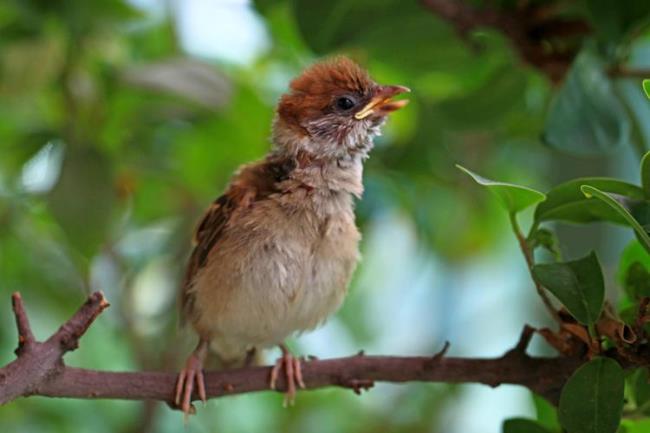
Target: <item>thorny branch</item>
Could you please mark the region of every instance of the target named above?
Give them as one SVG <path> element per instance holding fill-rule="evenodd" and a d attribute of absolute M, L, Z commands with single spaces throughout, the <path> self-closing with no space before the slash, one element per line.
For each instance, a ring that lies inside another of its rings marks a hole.
<path fill-rule="evenodd" d="M 568 378 L 585 360 L 586 349 L 573 351 L 560 357 L 532 357 L 525 352 L 535 330 L 526 325 L 516 346 L 499 358 L 469 358 L 447 357 L 448 342 L 436 355 L 411 357 L 381 356 L 367 356 L 363 352 L 349 357 L 325 360 L 306 360 L 303 364 L 303 374 L 308 390 L 331 386 L 348 388 L 358 393 L 371 387 L 376 381 L 402 383 L 409 382 L 478 383 L 494 387 L 504 384 L 513 384 L 523 386 L 557 404 L 562 387 Z M 14 361 L 0 369 L 0 404 L 5 404 L 17 398 L 35 395 L 57 397 L 171 401 L 176 378 L 176 372 L 111 372 L 69 367 L 64 364 L 63 357 L 65 353 L 76 348 L 80 338 L 94 320 L 108 305 L 101 292 L 92 293 L 81 308 L 45 342 L 35 341 L 20 295 L 13 294 L 13 304 L 19 336 L 19 344 Z M 206 372 L 207 397 L 216 397 L 268 390 L 270 367 L 251 367 L 224 371 Z M 629 367 L 645 362 L 648 356 L 622 357 L 615 352 L 605 355 L 614 357 L 623 365 Z M 286 384 L 281 380 L 276 390 L 283 391 Z M 548 340 L 549 330 L 541 334 Z M 573 339 L 573 344 L 583 344 L 577 339 Z"/>

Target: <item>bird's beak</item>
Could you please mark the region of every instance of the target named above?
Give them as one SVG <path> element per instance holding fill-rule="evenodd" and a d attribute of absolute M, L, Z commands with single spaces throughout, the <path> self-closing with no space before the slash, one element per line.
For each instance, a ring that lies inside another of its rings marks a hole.
<path fill-rule="evenodd" d="M 397 85 L 391 86 L 380 86 L 378 90 L 369 102 L 359 111 L 353 116 L 359 120 L 363 119 L 373 114 L 384 115 L 404 107 L 409 101 L 405 99 L 401 100 L 393 101 L 390 99 L 397 95 L 410 92 L 410 89 L 406 87 Z"/>

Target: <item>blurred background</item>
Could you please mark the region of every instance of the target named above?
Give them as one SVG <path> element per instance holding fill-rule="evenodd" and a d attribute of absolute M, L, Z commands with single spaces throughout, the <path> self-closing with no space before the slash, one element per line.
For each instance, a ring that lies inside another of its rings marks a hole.
<path fill-rule="evenodd" d="M 89 330 L 79 349 L 65 358 L 69 365 L 108 370 L 177 369 L 194 342 L 179 343 L 175 299 L 194 223 L 241 163 L 261 158 L 268 149 L 273 106 L 292 78 L 313 61 L 330 54 L 346 53 L 368 68 L 378 82 L 408 85 L 413 91 L 409 106 L 392 116 L 366 167 L 364 199 L 357 204 L 363 257 L 343 309 L 321 329 L 290 341 L 296 352 L 326 358 L 356 353 L 408 355 L 432 354 L 451 341 L 450 356 L 499 356 L 513 345 L 524 322 L 540 327 L 550 324 L 534 291 L 505 214 L 495 200 L 454 167 L 457 162 L 488 177 L 545 190 L 561 181 L 581 176 L 607 175 L 637 182 L 638 161 L 650 144 L 650 106 L 640 90 L 641 71 L 650 69 L 650 39 L 647 1 L 522 1 L 300 0 L 1 0 L 0 5 L 0 365 L 12 361 L 16 340 L 9 295 L 16 290 L 23 294 L 37 337 L 46 338 L 76 309 L 90 291 L 103 290 L 112 305 Z M 416 384 L 380 384 L 360 397 L 347 390 L 332 389 L 299 393 L 295 408 L 282 409 L 282 395 L 261 393 L 211 400 L 184 429 L 182 415 L 159 403 L 28 398 L 0 407 L 1 432 L 224 432 L 393 432 L 496 433 L 507 416 L 533 416 L 548 409 L 523 388 Z M 632 235 L 626 230 L 598 224 L 586 227 L 557 226 L 567 259 L 598 249 L 612 292 L 616 287 L 616 258 Z M 444 16 L 437 5 L 463 4 L 479 14 L 488 9 L 515 20 L 476 26 Z M 549 353 L 536 339 L 531 351 Z"/>

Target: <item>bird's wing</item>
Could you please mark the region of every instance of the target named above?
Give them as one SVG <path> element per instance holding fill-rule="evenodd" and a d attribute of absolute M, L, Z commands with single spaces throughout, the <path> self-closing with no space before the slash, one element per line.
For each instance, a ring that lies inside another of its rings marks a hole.
<path fill-rule="evenodd" d="M 236 205 L 235 200 L 226 193 L 215 200 L 199 222 L 194 234 L 194 247 L 189 260 L 184 278 L 180 295 L 180 309 L 181 321 L 183 322 L 193 308 L 194 297 L 191 289 L 193 281 L 197 273 L 206 263 L 209 253 L 218 241 L 232 215 Z"/>
<path fill-rule="evenodd" d="M 195 246 L 190 257 L 180 295 L 180 312 L 182 322 L 189 316 L 193 308 L 194 296 L 192 284 L 199 270 L 206 265 L 210 251 L 216 246 L 228 224 L 232 219 L 237 209 L 249 207 L 255 202 L 266 198 L 275 193 L 281 192 L 278 185 L 289 178 L 289 174 L 296 166 L 296 162 L 292 158 L 286 159 L 268 158 L 261 162 L 242 167 L 231 183 L 226 193 L 215 200 L 198 224 L 194 236 L 194 242 Z"/>

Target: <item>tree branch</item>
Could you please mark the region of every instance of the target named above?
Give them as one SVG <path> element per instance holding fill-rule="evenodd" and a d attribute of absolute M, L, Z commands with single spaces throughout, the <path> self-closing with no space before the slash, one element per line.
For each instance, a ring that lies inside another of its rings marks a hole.
<path fill-rule="evenodd" d="M 642 68 L 638 69 L 626 67 L 621 65 L 617 65 L 609 70 L 608 73 L 610 77 L 621 78 L 646 79 L 650 78 L 650 68 Z"/>
<path fill-rule="evenodd" d="M 558 2 L 539 4 L 532 2 L 519 2 L 518 8 L 507 10 L 487 7 L 477 8 L 461 0 L 420 0 L 422 5 L 437 16 L 453 25 L 461 37 L 465 38 L 469 32 L 475 29 L 487 27 L 497 29 L 510 39 L 515 49 L 524 61 L 542 72 L 553 82 L 559 82 L 565 75 L 581 45 L 575 42 L 576 38 L 592 33 L 588 23 L 583 20 L 562 16 L 558 9 Z"/>
<path fill-rule="evenodd" d="M 38 387 L 56 377 L 65 370 L 62 358 L 65 353 L 75 349 L 78 345 L 78 341 L 96 317 L 109 305 L 105 300 L 101 292 L 96 292 L 91 295 L 80 309 L 45 342 L 37 342 L 34 337 L 19 293 L 14 293 L 12 297 L 14 311 L 19 337 L 19 344 L 16 353 L 18 358 L 0 370 L 0 404 L 4 404 L 18 397 L 35 394 Z"/>
<path fill-rule="evenodd" d="M 584 360 L 578 357 L 534 358 L 525 353 L 534 329 L 526 326 L 516 346 L 501 357 L 469 359 L 445 356 L 448 343 L 437 355 L 412 357 L 367 356 L 362 353 L 349 357 L 325 360 L 303 361 L 303 376 L 308 389 L 336 386 L 353 389 L 356 393 L 368 388 L 376 381 L 391 382 L 412 382 L 479 383 L 495 387 L 501 384 L 513 384 L 523 386 L 556 403 L 563 385 L 572 373 Z M 108 305 L 101 293 L 97 292 L 90 296 L 84 305 L 54 334 L 44 342 L 35 342 L 19 295 L 14 293 L 13 300 L 21 344 L 17 359 L 0 370 L 0 404 L 5 404 L 17 398 L 35 395 L 54 397 L 81 398 L 99 398 L 171 401 L 177 374 L 173 372 L 108 372 L 69 367 L 64 364 L 62 358 L 65 353 L 77 347 L 79 339 L 91 323 Z M 215 397 L 269 390 L 270 367 L 254 367 L 223 371 L 205 372 L 208 397 Z M 286 385 L 281 376 L 277 389 L 282 392 Z"/>

